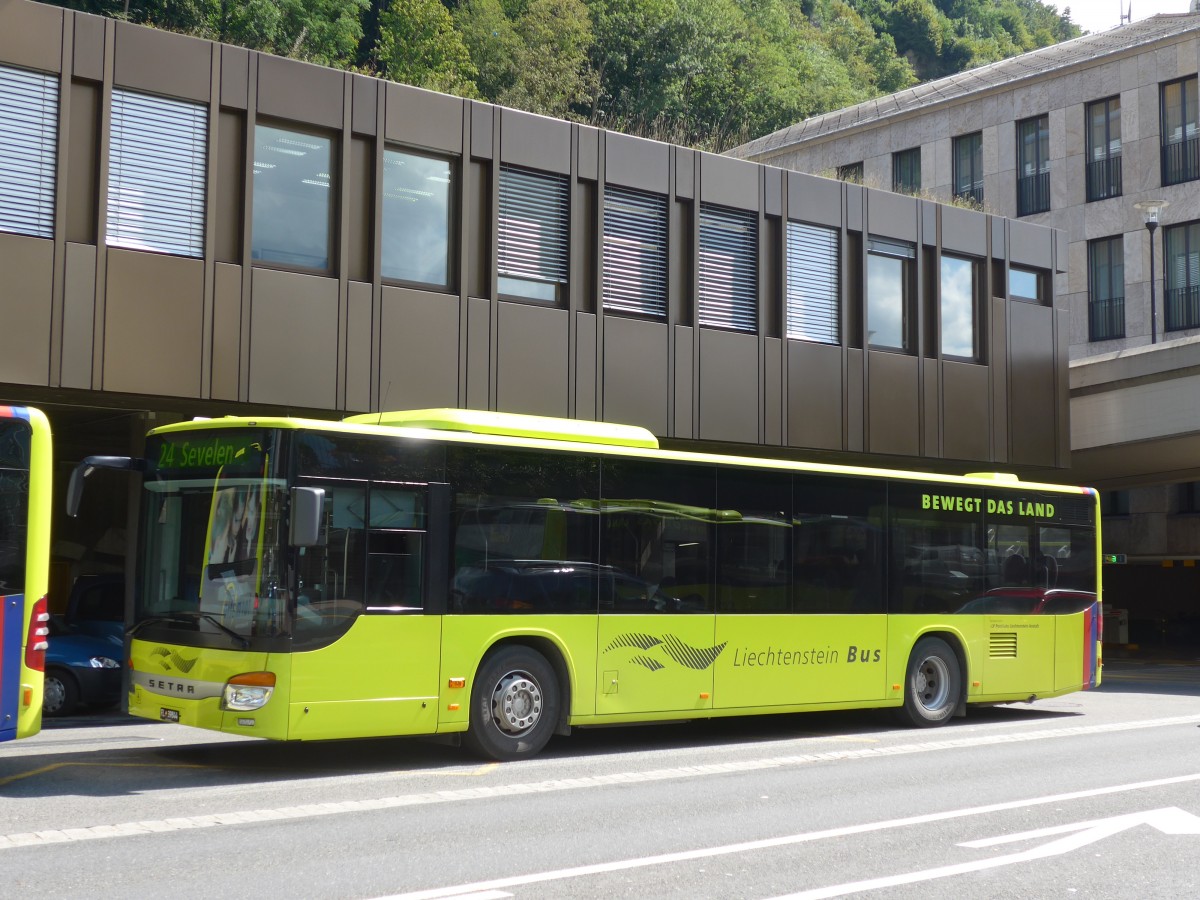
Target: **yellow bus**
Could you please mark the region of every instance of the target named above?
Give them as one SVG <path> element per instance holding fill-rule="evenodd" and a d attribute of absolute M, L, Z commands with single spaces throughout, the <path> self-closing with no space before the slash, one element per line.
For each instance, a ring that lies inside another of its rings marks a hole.
<path fill-rule="evenodd" d="M 172 424 L 150 432 L 145 459 L 89 457 L 71 478 L 69 512 L 78 504 L 85 474 L 98 468 L 136 469 L 143 485 L 129 708 L 135 715 L 243 735 L 299 740 L 398 735 L 454 735 L 487 758 L 526 758 L 576 726 L 888 706 L 914 726 L 940 725 L 970 706 L 1061 695 L 1100 683 L 1098 496 L 1090 489 L 1026 483 L 1004 475 L 948 476 L 660 449 L 652 433 L 632 426 L 448 409 L 361 415 L 341 421 L 236 417 Z"/>
<path fill-rule="evenodd" d="M 52 457 L 50 424 L 42 412 L 30 407 L 0 405 L 0 607 L 0 742 L 37 734 L 41 726 L 43 685 L 49 623 L 47 603 L 52 493 Z"/>

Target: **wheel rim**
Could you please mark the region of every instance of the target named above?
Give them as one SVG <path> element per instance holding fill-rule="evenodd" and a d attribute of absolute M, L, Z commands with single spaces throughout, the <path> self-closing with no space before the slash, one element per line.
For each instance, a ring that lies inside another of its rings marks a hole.
<path fill-rule="evenodd" d="M 916 670 L 913 685 L 915 697 L 922 707 L 930 711 L 938 711 L 945 707 L 950 690 L 949 665 L 941 658 L 934 655 L 923 660 Z"/>
<path fill-rule="evenodd" d="M 53 714 L 60 710 L 65 700 L 65 689 L 61 681 L 55 677 L 49 676 L 45 678 L 44 687 L 43 709 L 45 713 Z"/>
<path fill-rule="evenodd" d="M 537 725 L 542 713 L 543 700 L 541 688 L 527 672 L 509 672 L 499 680 L 492 694 L 492 709 L 493 719 L 501 730 L 510 735 L 521 735 L 531 730 Z"/>

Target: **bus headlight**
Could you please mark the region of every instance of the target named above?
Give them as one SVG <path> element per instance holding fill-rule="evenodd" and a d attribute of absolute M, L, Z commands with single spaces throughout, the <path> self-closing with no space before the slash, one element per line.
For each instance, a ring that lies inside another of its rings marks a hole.
<path fill-rule="evenodd" d="M 229 679 L 223 690 L 221 708 L 225 710 L 248 711 L 260 709 L 268 702 L 274 690 L 276 679 L 274 673 L 263 672 L 241 674 Z"/>

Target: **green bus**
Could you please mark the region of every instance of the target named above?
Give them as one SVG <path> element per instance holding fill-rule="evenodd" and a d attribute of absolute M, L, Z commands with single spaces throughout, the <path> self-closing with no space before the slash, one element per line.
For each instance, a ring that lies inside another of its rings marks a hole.
<path fill-rule="evenodd" d="M 100 467 L 139 472 L 143 485 L 134 622 L 129 623 L 132 714 L 244 735 L 292 741 L 398 735 L 453 735 L 487 758 L 526 758 L 576 726 L 889 706 L 914 726 L 940 725 L 969 706 L 1048 697 L 1096 686 L 1100 678 L 1098 495 L 1090 489 L 1026 483 L 1005 475 L 948 476 L 659 449 L 655 436 L 638 427 L 446 408 L 354 416 L 343 421 L 234 417 L 172 424 L 151 431 L 143 459 L 88 457 L 72 475 L 67 511 L 78 508 L 86 474 Z"/>
<path fill-rule="evenodd" d="M 52 437 L 47 417 L 40 410 L 24 406 L 0 405 L 0 742 L 36 735 L 41 727 L 45 661 L 49 632 L 48 591 L 52 489 Z"/>

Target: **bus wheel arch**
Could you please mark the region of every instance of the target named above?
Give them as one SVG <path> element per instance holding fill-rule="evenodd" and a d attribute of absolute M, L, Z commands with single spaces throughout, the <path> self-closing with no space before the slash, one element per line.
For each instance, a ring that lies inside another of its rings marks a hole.
<path fill-rule="evenodd" d="M 500 761 L 528 758 L 540 752 L 553 734 L 564 728 L 569 696 L 563 661 L 553 644 L 544 640 L 521 638 L 502 642 L 489 649 L 481 661 L 472 682 L 468 730 L 463 740 L 469 748 L 483 757 Z"/>
<path fill-rule="evenodd" d="M 903 723 L 919 727 L 929 727 L 945 724 L 951 717 L 964 715 L 966 699 L 966 663 L 961 644 L 954 635 L 940 632 L 922 634 L 914 644 L 907 663 L 903 683 L 904 703 L 896 712 Z"/>

